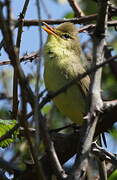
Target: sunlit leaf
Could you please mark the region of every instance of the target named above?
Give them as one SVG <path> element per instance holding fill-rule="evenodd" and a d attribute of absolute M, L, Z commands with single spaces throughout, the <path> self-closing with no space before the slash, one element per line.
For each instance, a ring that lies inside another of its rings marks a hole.
<path fill-rule="evenodd" d="M 117 180 L 117 170 L 115 170 L 108 179 L 109 180 Z"/>
<path fill-rule="evenodd" d="M 117 129 L 115 128 L 113 128 L 110 132 L 110 133 L 113 137 L 116 141 L 117 139 Z"/>
<path fill-rule="evenodd" d="M 17 123 L 16 120 L 4 120 L 0 119 L 0 137 L 1 137 L 9 132 L 16 124 Z M 0 142 L 0 147 L 4 148 L 11 144 L 13 141 L 14 143 L 14 141 L 17 137 L 18 133 L 18 129 L 17 131 L 14 131 L 12 135 L 4 140 Z"/>
<path fill-rule="evenodd" d="M 74 13 L 72 12 L 67 13 L 64 17 L 65 18 L 69 19 L 74 17 Z"/>
<path fill-rule="evenodd" d="M 41 111 L 45 114 L 48 114 L 50 112 L 51 108 L 51 104 L 44 106 L 43 110 Z"/>

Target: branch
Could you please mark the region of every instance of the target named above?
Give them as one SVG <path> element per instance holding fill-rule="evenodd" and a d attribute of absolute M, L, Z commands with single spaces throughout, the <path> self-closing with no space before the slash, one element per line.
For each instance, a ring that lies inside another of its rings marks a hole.
<path fill-rule="evenodd" d="M 82 24 L 90 22 L 94 20 L 96 20 L 97 16 L 97 14 L 93 14 L 93 15 L 86 16 L 79 18 L 65 19 L 44 19 L 38 20 L 34 19 L 30 20 L 24 20 L 24 26 L 38 26 L 39 22 L 40 23 L 46 22 L 46 23 L 51 25 L 64 23 L 65 22 L 71 22 L 75 24 Z M 13 23 L 14 21 L 16 27 L 20 26 L 19 25 L 18 21 L 17 20 L 13 20 Z M 1 28 L 1 24 L 0 26 Z"/>
<path fill-rule="evenodd" d="M 67 178 L 67 175 L 61 165 L 56 152 L 55 150 L 54 143 L 51 139 L 48 131 L 47 124 L 47 119 L 43 118 L 43 120 L 40 116 L 40 129 L 43 140 L 46 150 L 48 158 L 51 163 L 51 167 L 54 173 L 59 179 L 63 179 Z"/>
<path fill-rule="evenodd" d="M 7 132 L 7 133 L 0 137 L 0 142 L 8 138 L 11 138 L 14 132 L 19 128 L 19 124 L 16 124 L 12 129 Z"/>
<path fill-rule="evenodd" d="M 50 25 L 55 25 L 60 24 L 66 22 L 70 22 L 75 24 L 79 24 L 92 23 L 90 22 L 96 20 L 97 16 L 97 14 L 93 14 L 93 15 L 86 16 L 79 18 L 63 19 L 41 19 L 40 21 L 35 19 L 29 20 L 24 20 L 24 26 L 28 26 L 26 27 L 33 26 L 38 26 L 39 21 L 41 23 L 42 23 L 44 22 Z M 109 27 L 114 26 L 116 26 L 117 24 L 117 20 L 112 20 L 114 21 L 108 21 L 108 25 Z M 18 27 L 18 25 L 19 25 L 17 20 L 13 20 L 15 24 L 16 27 Z"/>
<path fill-rule="evenodd" d="M 99 158 L 97 162 L 98 164 L 100 177 L 100 180 L 107 180 L 107 172 L 106 168 L 105 159 L 104 161 L 100 161 Z"/>
<path fill-rule="evenodd" d="M 40 51 L 38 51 L 28 54 L 25 55 L 19 58 L 19 62 L 23 62 L 28 61 L 32 62 L 34 60 L 39 58 L 40 56 Z M 11 62 L 10 60 L 5 60 L 1 62 L 0 61 L 0 66 L 8 65 L 12 63 Z"/>
<path fill-rule="evenodd" d="M 102 102 L 100 91 L 101 93 L 100 86 L 101 76 L 102 68 L 100 68 L 92 74 L 90 90 L 90 101 L 89 105 L 90 105 L 88 114 L 85 120 L 84 126 L 82 127 L 81 132 L 80 149 L 79 149 L 75 164 L 72 173 L 72 177 L 74 180 L 79 179 L 79 180 L 83 178 L 85 175 L 88 164 L 88 158 L 91 145 L 95 131 L 96 126 L 99 118 L 100 116 L 100 112 L 103 106 L 103 100 Z M 96 27 L 93 36 L 94 34 L 93 53 L 93 66 L 102 63 L 104 58 L 103 57 L 104 53 L 103 51 L 105 43 L 105 32 L 107 28 L 107 23 L 108 11 L 109 5 L 108 7 L 107 1 L 100 1 L 100 4 L 99 15 L 98 15 Z"/>
<path fill-rule="evenodd" d="M 36 64 L 36 76 L 35 91 L 35 101 L 34 114 L 33 119 L 35 123 L 36 132 L 35 135 L 35 145 L 36 149 L 35 152 L 38 157 L 39 152 L 39 148 L 38 147 L 40 143 L 39 128 L 40 130 L 40 122 L 42 122 L 40 118 L 39 114 L 38 110 L 39 112 L 38 106 L 39 96 L 38 96 L 40 88 L 40 78 L 41 64 L 42 56 L 41 58 L 42 54 L 42 51 L 41 52 L 40 50 L 40 55 L 39 59 Z M 39 41 L 39 48 L 42 50 L 43 42 L 42 37 L 42 30 L 40 22 L 38 25 Z M 40 5 L 40 1 L 36 0 L 37 16 L 39 21 L 41 18 L 41 12 Z"/>
<path fill-rule="evenodd" d="M 75 0 L 68 0 L 69 3 L 73 10 L 73 12 L 74 12 L 76 17 L 80 17 L 84 16 L 84 14 L 80 7 L 79 6 L 77 1 Z"/>
<path fill-rule="evenodd" d="M 39 180 L 44 180 L 45 178 L 44 174 L 43 173 L 43 172 L 41 165 L 39 160 L 38 162 L 38 158 L 37 158 L 39 154 L 37 154 L 37 152 L 35 148 L 38 148 L 34 146 L 36 145 L 33 143 L 32 142 L 29 129 L 28 127 L 28 123 L 25 118 L 26 116 L 26 94 L 25 89 L 21 88 L 21 92 L 22 104 L 22 110 L 20 118 L 20 124 L 23 126 L 24 130 L 24 134 L 26 138 L 27 139 L 31 154 L 33 158 L 35 165 L 36 172 L 37 178 Z"/>
<path fill-rule="evenodd" d="M 4 99 L 8 100 L 12 100 L 12 96 L 8 96 L 6 93 L 0 93 L 0 100 L 4 100 Z"/>
<path fill-rule="evenodd" d="M 94 142 L 93 141 L 92 146 L 91 150 L 93 154 L 94 152 L 95 156 L 96 156 L 102 161 L 106 160 L 107 161 L 113 164 L 117 167 L 117 159 L 116 155 L 115 155 L 112 153 L 108 152 L 97 144 L 98 143 Z"/>
<path fill-rule="evenodd" d="M 100 68 L 109 63 L 115 59 L 117 58 L 117 55 L 112 58 L 107 59 L 109 60 L 103 62 L 99 64 L 94 67 L 93 67 L 85 72 L 85 73 L 78 75 L 75 79 L 68 83 L 63 87 L 61 88 L 57 91 L 53 93 L 49 93 L 45 96 L 47 97 L 44 97 L 42 101 L 41 101 L 39 105 L 39 109 L 40 109 L 47 103 L 52 99 L 57 96 L 61 93 L 65 91 L 72 86 L 77 82 L 79 81 L 88 75 L 91 74 Z"/>
<path fill-rule="evenodd" d="M 28 98 L 28 100 L 33 110 L 34 105 L 34 102 L 35 96 L 34 96 L 32 91 L 27 82 L 23 71 L 22 72 L 22 68 L 20 66 L 17 52 L 15 48 L 14 49 L 13 37 L 11 27 L 11 22 L 10 18 L 8 18 L 8 22 L 6 24 L 5 17 L 4 19 L 1 3 L 0 5 L 0 17 L 1 25 L 2 29 L 1 29 L 3 37 L 4 37 L 5 45 L 4 47 L 9 57 L 10 60 L 11 58 L 11 63 L 14 68 L 16 68 L 16 73 L 17 77 L 19 80 L 20 85 L 23 90 L 24 88 L 24 90 L 30 98 Z M 31 148 L 32 151 L 31 151 L 33 159 L 35 163 L 35 164 L 37 170 L 38 168 L 37 175 L 39 171 L 41 176 L 41 171 L 39 165 L 37 161 L 37 156 L 36 158 L 34 148 Z M 9 13 L 9 9 L 7 6 L 8 10 L 7 9 L 8 13 Z M 38 177 L 39 180 L 42 177 Z M 8 3 L 10 2 L 9 0 Z M 9 14 L 7 15 L 10 16 Z M 28 138 L 27 140 L 29 140 Z"/>
<path fill-rule="evenodd" d="M 55 150 L 59 159 L 59 160 L 62 165 L 68 160 L 75 155 L 79 148 L 78 144 L 80 136 L 79 131 L 78 131 L 75 133 L 70 134 L 56 133 L 56 129 L 55 131 L 55 133 L 53 129 L 52 133 L 49 134 L 49 137 L 51 134 L 51 138 L 54 144 Z M 117 106 L 115 107 L 113 107 L 107 110 L 106 109 L 102 112 L 100 121 L 98 123 L 97 128 L 96 126 L 95 138 L 101 133 L 108 130 L 109 129 L 111 129 L 114 122 L 117 122 L 117 115 L 116 117 L 117 111 Z M 50 176 L 54 173 L 50 161 L 49 157 L 46 153 L 40 160 L 45 173 L 46 173 L 47 178 L 52 177 Z M 29 165 L 28 169 L 29 171 L 34 173 L 34 177 L 36 172 L 34 170 L 34 164 L 32 169 Z M 35 130 L 33 129 L 29 129 L 30 134 L 34 137 Z M 104 159 L 101 160 L 106 160 L 109 162 L 110 162 L 108 157 L 107 156 L 105 157 L 104 155 Z M 21 135 L 25 136 L 24 135 L 24 131 L 25 130 L 21 129 Z M 26 179 L 24 178 L 22 178 L 22 180 Z M 113 171 L 109 172 L 112 173 L 112 172 Z M 23 174 L 22 176 L 24 177 Z M 110 120 L 111 118 L 111 122 Z M 101 152 L 100 154 L 102 154 Z"/>
<path fill-rule="evenodd" d="M 74 132 L 71 134 L 55 133 L 53 129 L 53 133 L 50 134 L 53 141 L 56 152 L 60 162 L 62 165 L 68 160 L 75 155 L 79 148 L 79 143 L 78 143 L 80 139 L 79 140 L 80 136 L 79 131 L 75 133 Z M 96 137 L 104 130 L 103 127 L 102 123 L 108 125 L 107 129 L 112 127 L 112 125 L 114 122 L 117 121 L 117 115 L 116 117 L 117 111 L 117 107 L 115 108 L 108 111 L 110 112 L 104 111 L 102 114 L 103 118 L 102 122 L 98 122 L 100 123 L 100 128 L 96 129 L 96 132 L 95 137 Z M 47 177 L 49 179 L 53 173 L 54 173 L 50 162 L 51 162 L 47 154 L 45 154 L 40 160 Z M 100 153 L 102 160 L 107 160 L 109 163 L 110 161 L 108 156 L 104 156 L 102 155 L 102 151 L 100 151 Z M 113 122 L 111 121 L 112 124 L 106 124 L 108 123 L 111 118 L 113 121 Z M 29 166 L 28 170 L 33 171 L 34 168 L 30 169 L 30 167 Z M 100 157 L 97 153 L 96 156 Z M 32 133 L 33 134 L 34 132 L 34 128 Z M 96 152 L 94 149 L 94 153 Z M 92 146 L 93 148 L 93 143 Z M 34 175 L 35 177 L 35 174 Z"/>
<path fill-rule="evenodd" d="M 19 60 L 17 56 L 16 49 L 14 48 L 12 36 L 12 32 L 10 28 L 10 23 L 8 27 L 8 24 L 6 22 L 2 13 L 2 8 L 0 5 L 0 17 L 1 25 L 2 29 L 1 29 L 5 42 L 5 47 L 4 47 L 6 52 L 8 53 L 9 59 L 11 59 L 11 63 L 13 67 L 17 69 L 17 76 L 18 76 L 21 87 L 26 89 L 26 91 L 29 95 L 30 98 L 28 99 L 33 109 L 34 103 L 34 96 L 32 92 L 32 91 L 27 83 L 24 73 L 19 65 Z"/>
<path fill-rule="evenodd" d="M 20 13 L 19 20 L 20 23 L 18 29 L 16 44 L 16 46 L 18 53 L 18 59 L 19 57 L 20 50 L 21 40 L 23 29 L 24 19 L 26 12 L 29 2 L 29 0 L 26 0 L 24 4 L 24 6 L 22 12 Z M 14 67 L 13 82 L 13 101 L 12 114 L 12 118 L 16 119 L 18 110 L 18 81 L 16 73 L 17 73 L 16 69 Z"/>
<path fill-rule="evenodd" d="M 72 86 L 77 82 L 79 81 L 86 76 L 91 74 L 98 69 L 109 63 L 117 58 L 117 54 L 116 56 L 114 56 L 105 61 L 100 64 L 96 65 L 96 66 L 91 68 L 91 69 L 88 70 L 84 73 L 80 75 L 73 80 L 68 83 L 57 91 L 53 93 L 49 93 L 44 97 L 40 103 L 38 108 L 40 109 L 43 108 L 44 105 L 51 101 L 51 99 L 52 99 L 57 96 L 61 93 L 65 91 Z M 111 104 L 114 108 L 116 105 L 116 101 L 108 101 L 106 102 L 105 100 L 103 109 L 110 108 Z M 33 111 L 31 112 L 30 113 L 26 115 L 26 119 L 30 118 L 33 114 L 34 113 Z M 107 105 L 106 107 L 106 103 L 108 103 Z"/>

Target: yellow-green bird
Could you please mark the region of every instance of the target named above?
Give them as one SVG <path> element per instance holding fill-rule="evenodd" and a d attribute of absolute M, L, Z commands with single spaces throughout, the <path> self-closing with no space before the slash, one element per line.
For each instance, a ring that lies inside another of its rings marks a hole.
<path fill-rule="evenodd" d="M 64 86 L 75 78 L 80 74 L 84 73 L 86 68 L 87 63 L 82 51 L 79 40 L 78 36 L 78 31 L 74 24 L 73 24 L 69 22 L 65 22 L 67 23 L 63 23 L 55 28 L 53 28 L 45 23 L 45 27 L 42 28 L 48 33 L 48 37 L 44 47 L 44 57 L 45 61 L 44 68 L 44 77 L 45 85 L 48 91 L 53 92 L 55 92 Z M 65 91 L 54 98 L 53 99 L 54 102 L 58 108 L 64 115 L 68 117 L 74 122 L 80 124 L 78 125 L 82 125 L 83 121 L 83 116 L 85 111 L 86 103 L 86 99 L 89 88 L 90 80 L 89 76 L 86 76 L 86 77 L 76 83 Z"/>

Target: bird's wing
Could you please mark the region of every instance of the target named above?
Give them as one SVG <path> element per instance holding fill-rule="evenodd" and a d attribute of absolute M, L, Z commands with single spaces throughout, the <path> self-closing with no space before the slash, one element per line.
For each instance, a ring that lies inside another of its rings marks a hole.
<path fill-rule="evenodd" d="M 89 89 L 90 82 L 90 78 L 88 75 L 76 83 L 78 87 L 79 87 L 83 96 L 86 97 L 88 93 Z M 86 68 L 85 66 L 84 68 L 82 62 L 80 62 L 76 64 L 74 63 L 73 62 L 74 66 L 73 69 L 74 69 L 75 77 L 79 76 L 78 75 L 78 74 L 82 74 L 87 71 L 85 70 Z"/>
<path fill-rule="evenodd" d="M 85 97 L 87 96 L 89 90 L 90 80 L 90 76 L 87 75 L 87 76 L 82 79 L 78 82 L 78 84 L 81 90 L 82 95 Z M 79 74 L 81 74 L 85 72 L 87 72 L 85 71 L 89 68 L 89 64 L 84 54 L 84 53 L 81 52 L 80 57 L 80 65 L 81 65 L 79 69 Z"/>
<path fill-rule="evenodd" d="M 90 80 L 89 76 L 86 76 L 86 77 L 80 80 L 77 84 L 79 87 L 83 96 L 86 97 L 88 94 L 90 82 Z"/>

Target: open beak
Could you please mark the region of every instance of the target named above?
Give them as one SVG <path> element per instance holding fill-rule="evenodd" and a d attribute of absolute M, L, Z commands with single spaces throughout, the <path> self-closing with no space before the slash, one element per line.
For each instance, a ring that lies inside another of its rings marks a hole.
<path fill-rule="evenodd" d="M 57 37 L 58 37 L 57 33 L 54 28 L 53 28 L 46 23 L 44 21 L 43 23 L 45 26 L 46 27 L 42 26 L 41 25 L 42 29 L 43 29 L 49 34 L 53 35 Z"/>

